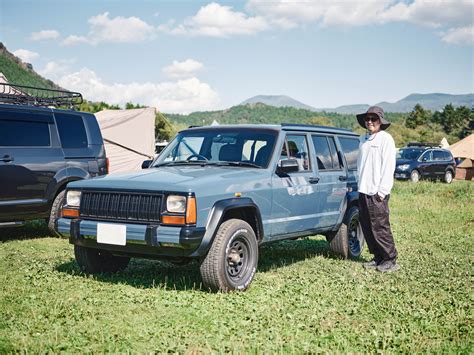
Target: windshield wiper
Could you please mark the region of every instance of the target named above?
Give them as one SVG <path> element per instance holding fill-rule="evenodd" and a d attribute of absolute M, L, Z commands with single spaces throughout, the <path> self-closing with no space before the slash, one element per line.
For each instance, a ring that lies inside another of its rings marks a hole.
<path fill-rule="evenodd" d="M 236 161 L 220 161 L 216 163 L 218 164 L 216 165 L 220 165 L 237 166 L 241 166 L 257 168 L 261 169 L 262 167 L 256 164 L 250 162 Z"/>
<path fill-rule="evenodd" d="M 207 165 L 211 164 L 207 161 L 205 160 L 183 160 L 181 161 L 169 161 L 156 164 L 151 167 L 155 167 L 168 166 L 181 165 Z"/>

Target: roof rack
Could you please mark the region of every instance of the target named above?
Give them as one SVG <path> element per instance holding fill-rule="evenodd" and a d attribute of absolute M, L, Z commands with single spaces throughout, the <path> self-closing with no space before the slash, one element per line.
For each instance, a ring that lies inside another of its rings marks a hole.
<path fill-rule="evenodd" d="M 407 147 L 418 147 L 433 148 L 437 148 L 441 147 L 441 145 L 436 143 L 420 142 L 409 142 L 407 145 Z"/>
<path fill-rule="evenodd" d="M 46 107 L 51 106 L 59 107 L 61 106 L 65 106 L 69 108 L 73 108 L 83 103 L 83 98 L 81 94 L 77 92 L 72 92 L 64 90 L 50 89 L 19 85 L 10 83 L 4 83 L 0 82 L 0 103 L 4 103 L 21 105 L 38 106 Z"/>

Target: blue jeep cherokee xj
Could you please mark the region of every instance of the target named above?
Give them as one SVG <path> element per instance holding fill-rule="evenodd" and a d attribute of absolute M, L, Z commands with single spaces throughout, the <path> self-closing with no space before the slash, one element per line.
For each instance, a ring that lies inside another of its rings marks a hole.
<path fill-rule="evenodd" d="M 248 288 L 256 271 L 260 244 L 285 239 L 290 239 L 317 234 L 324 234 L 334 252 L 346 258 L 360 255 L 364 241 L 358 221 L 358 198 L 356 174 L 356 164 L 359 141 L 357 135 L 347 130 L 318 126 L 281 124 L 283 125 L 240 125 L 197 127 L 181 131 L 155 160 L 143 162 L 145 169 L 140 173 L 113 175 L 68 184 L 62 214 L 57 226 L 59 233 L 70 238 L 75 250 L 75 258 L 81 269 L 86 273 L 114 272 L 125 269 L 131 257 L 162 258 L 178 264 L 198 258 L 204 286 L 214 291 L 244 290 Z"/>

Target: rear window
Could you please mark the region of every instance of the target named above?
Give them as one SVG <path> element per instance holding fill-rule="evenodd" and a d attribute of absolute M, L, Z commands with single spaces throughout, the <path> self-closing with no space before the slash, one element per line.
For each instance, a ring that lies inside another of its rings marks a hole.
<path fill-rule="evenodd" d="M 48 122 L 19 120 L 10 120 L 0 119 L 0 146 L 31 147 L 45 147 L 50 146 L 50 135 L 49 126 Z"/>
<path fill-rule="evenodd" d="M 333 170 L 342 168 L 342 163 L 337 153 L 335 145 L 334 138 L 330 137 L 322 136 L 314 136 L 313 134 L 312 139 L 316 153 L 317 162 L 319 170 Z"/>
<path fill-rule="evenodd" d="M 83 120 L 81 116 L 75 115 L 71 115 L 59 113 L 55 113 L 59 136 L 60 136 L 61 144 L 63 148 L 84 148 L 88 146 L 87 136 Z"/>
<path fill-rule="evenodd" d="M 348 169 L 352 170 L 356 170 L 357 168 L 357 162 L 359 146 L 359 141 L 360 140 L 351 138 L 339 137 L 339 141 L 341 145 L 346 161 L 348 165 Z"/>
<path fill-rule="evenodd" d="M 445 160 L 452 160 L 452 155 L 451 153 L 447 151 L 443 151 L 444 159 Z"/>

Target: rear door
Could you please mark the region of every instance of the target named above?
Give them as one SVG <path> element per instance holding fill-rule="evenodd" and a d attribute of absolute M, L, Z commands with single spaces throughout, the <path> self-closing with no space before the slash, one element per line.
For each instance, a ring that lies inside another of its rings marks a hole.
<path fill-rule="evenodd" d="M 0 113 L 0 220 L 9 221 L 35 218 L 47 216 L 48 208 L 47 192 L 55 183 L 54 177 L 57 171 L 63 168 L 65 164 L 62 152 L 55 134 L 52 114 L 46 110 L 34 110 L 14 108 L 1 108 Z"/>
<path fill-rule="evenodd" d="M 339 216 L 343 211 L 343 204 L 346 196 L 348 176 L 342 160 L 342 156 L 338 151 L 336 144 L 335 137 L 330 135 L 314 134 L 311 137 L 316 158 L 316 175 L 319 180 L 317 185 L 318 189 L 317 208 L 318 226 L 324 228 L 331 227 L 337 224 Z"/>

